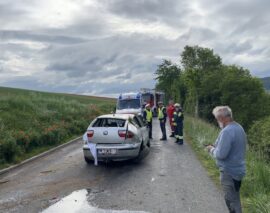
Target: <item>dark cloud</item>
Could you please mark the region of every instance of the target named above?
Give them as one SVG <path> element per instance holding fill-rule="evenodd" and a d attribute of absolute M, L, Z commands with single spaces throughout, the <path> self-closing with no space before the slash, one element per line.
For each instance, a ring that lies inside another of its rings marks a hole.
<path fill-rule="evenodd" d="M 243 0 L 238 1 L 230 0 L 228 1 L 224 1 L 221 8 L 220 6 L 217 12 L 223 15 L 223 14 L 227 14 L 227 17 L 229 17 L 236 20 L 241 18 L 246 19 L 250 19 L 248 18 L 256 16 L 260 16 L 263 18 L 269 16 L 269 12 L 270 2 L 267 0 L 259 0 L 255 1 Z M 214 3 L 214 0 L 210 2 Z"/>
<path fill-rule="evenodd" d="M 230 44 L 225 46 L 226 45 L 220 45 L 221 49 L 220 47 L 218 50 L 228 54 L 230 53 L 233 54 L 241 54 L 247 52 L 249 52 L 253 47 L 251 42 L 247 41 L 243 42 L 236 43 L 234 42 Z"/>
<path fill-rule="evenodd" d="M 169 17 L 177 15 L 180 15 L 177 6 L 180 5 L 176 2 L 178 1 L 168 0 L 147 0 L 149 1 L 141 0 L 137 0 L 132 2 L 132 5 L 129 1 L 121 0 L 114 0 L 110 1 L 111 0 L 107 1 L 107 5 L 108 9 L 116 14 L 124 15 L 128 18 L 136 18 L 140 19 L 141 18 L 146 19 L 152 21 L 157 21 L 159 16 L 160 17 L 164 16 Z"/>
<path fill-rule="evenodd" d="M 237 34 L 236 35 L 250 34 L 251 31 L 251 33 L 258 32 L 263 32 L 268 33 L 269 27 L 265 28 L 268 25 L 270 16 L 268 18 L 260 16 L 261 15 L 257 15 L 255 16 L 250 16 L 250 18 L 249 18 L 241 24 L 239 24 L 231 34 L 233 35 Z"/>
<path fill-rule="evenodd" d="M 171 54 L 171 49 L 167 45 L 173 46 L 175 42 L 170 41 L 163 39 L 153 39 L 140 35 L 133 35 L 131 36 L 114 36 L 109 38 L 93 40 L 83 44 L 74 45 L 66 47 L 58 46 L 53 47 L 48 51 L 46 53 L 50 65 L 47 66 L 46 70 L 56 72 L 62 72 L 66 73 L 68 77 L 81 78 L 87 76 L 91 76 L 91 78 L 100 78 L 118 76 L 131 76 L 131 73 L 136 73 L 147 72 L 153 73 L 156 69 L 155 65 L 161 61 L 154 56 L 160 52 L 159 44 L 165 44 L 164 48 L 161 48 L 163 54 Z"/>
<path fill-rule="evenodd" d="M 177 62 L 180 53 L 185 45 L 198 45 L 213 48 L 222 58 L 225 63 L 236 63 L 251 70 L 252 74 L 259 76 L 269 76 L 270 59 L 269 37 L 270 1 L 266 0 L 245 0 L 235 1 L 231 0 L 219 2 L 212 0 L 185 0 L 181 1 L 167 0 L 136 0 L 132 1 L 122 0 L 89 1 L 61 0 L 41 0 L 9 1 L 0 0 L 0 85 L 50 91 L 91 94 L 114 95 L 121 92 L 137 90 L 141 87 L 154 87 L 154 72 L 163 58 L 168 58 Z"/>
<path fill-rule="evenodd" d="M 70 44 L 81 43 L 85 42 L 88 40 L 79 37 L 75 37 L 60 35 L 54 35 L 42 34 L 29 31 L 13 30 L 14 31 L 8 30 L 0 30 L 0 38 L 2 41 L 15 39 L 16 40 L 37 41 L 39 42 L 50 43 L 67 44 L 72 45 Z"/>
<path fill-rule="evenodd" d="M 191 27 L 187 32 L 182 34 L 179 38 L 179 40 L 187 40 L 185 41 L 192 40 L 199 40 L 203 42 L 206 41 L 212 40 L 218 37 L 217 33 L 212 30 L 208 28 Z"/>
<path fill-rule="evenodd" d="M 106 0 L 106 6 L 110 12 L 114 13 L 114 14 L 122 16 L 128 19 L 134 19 L 141 20 L 145 22 L 163 22 L 175 26 L 179 27 L 185 24 L 185 17 L 192 13 L 192 12 L 188 5 L 186 1 L 164 0 L 137 0 L 132 2 L 124 0 Z"/>
<path fill-rule="evenodd" d="M 42 82 L 39 82 L 37 78 L 29 76 L 18 76 L 13 78 L 7 82 L 1 83 L 1 86 L 4 86 L 18 88 L 28 89 L 41 90 L 41 91 L 44 90 L 53 92 L 54 91 L 49 88 L 51 87 L 47 87 L 43 85 L 42 86 Z"/>

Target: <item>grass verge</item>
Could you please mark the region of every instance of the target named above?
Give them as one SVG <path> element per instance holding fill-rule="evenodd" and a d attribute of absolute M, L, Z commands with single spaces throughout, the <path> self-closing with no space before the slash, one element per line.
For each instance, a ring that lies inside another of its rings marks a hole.
<path fill-rule="evenodd" d="M 0 170 L 6 168 L 7 168 L 13 165 L 21 162 L 42 153 L 47 151 L 53 148 L 62 144 L 64 144 L 82 135 L 77 135 L 62 141 L 56 145 L 45 145 L 41 147 L 37 147 L 29 152 L 24 153 L 24 155 L 17 156 L 14 161 L 9 163 L 7 162 L 0 164 Z"/>
<path fill-rule="evenodd" d="M 241 197 L 243 205 L 243 211 L 246 213 L 270 213 L 270 168 L 269 164 L 265 161 L 263 156 L 251 150 L 248 150 L 247 155 L 247 174 L 243 182 L 241 190 Z M 209 144 L 213 144 L 220 130 L 208 123 L 204 121 L 192 117 L 186 116 L 185 123 L 185 134 L 187 139 L 205 168 L 208 171 L 209 175 L 219 187 L 219 173 L 214 160 L 212 157 L 211 158 L 205 150 L 204 152 L 204 145 Z"/>

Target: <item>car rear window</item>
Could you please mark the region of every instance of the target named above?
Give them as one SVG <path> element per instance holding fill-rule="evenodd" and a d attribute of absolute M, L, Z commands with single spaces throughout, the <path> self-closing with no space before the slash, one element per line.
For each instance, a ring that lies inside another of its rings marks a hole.
<path fill-rule="evenodd" d="M 109 118 L 99 118 L 94 122 L 93 127 L 124 127 L 125 125 L 126 120 L 121 119 Z"/>

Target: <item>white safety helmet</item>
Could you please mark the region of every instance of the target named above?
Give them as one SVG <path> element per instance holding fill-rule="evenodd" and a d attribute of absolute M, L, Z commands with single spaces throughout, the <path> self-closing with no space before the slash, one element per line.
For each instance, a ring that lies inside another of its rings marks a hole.
<path fill-rule="evenodd" d="M 175 102 L 174 107 L 176 107 L 180 108 L 180 104 L 178 103 L 176 103 Z"/>

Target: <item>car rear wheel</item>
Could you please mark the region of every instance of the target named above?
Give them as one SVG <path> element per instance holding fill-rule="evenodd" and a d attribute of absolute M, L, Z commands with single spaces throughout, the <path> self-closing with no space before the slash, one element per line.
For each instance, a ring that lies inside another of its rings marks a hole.
<path fill-rule="evenodd" d="M 144 144 L 142 141 L 139 153 L 137 157 L 133 159 L 133 162 L 138 163 L 141 161 L 142 161 L 143 158 L 146 157 L 146 156 L 149 152 L 149 147 L 144 145 Z"/>
<path fill-rule="evenodd" d="M 86 163 L 88 164 L 92 164 L 94 161 L 86 157 L 84 157 Z"/>

